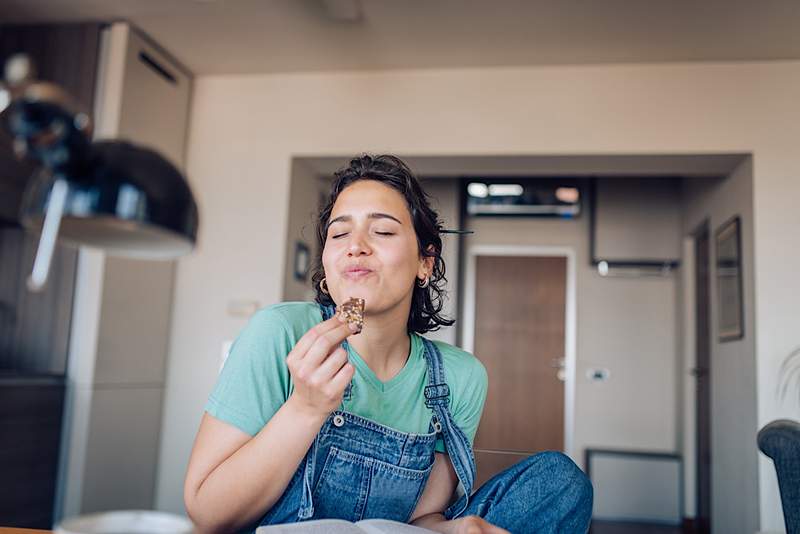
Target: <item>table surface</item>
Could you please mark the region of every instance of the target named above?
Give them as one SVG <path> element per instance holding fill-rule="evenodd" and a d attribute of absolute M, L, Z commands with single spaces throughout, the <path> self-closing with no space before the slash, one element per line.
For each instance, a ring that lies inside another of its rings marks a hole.
<path fill-rule="evenodd" d="M 54 532 L 50 530 L 41 530 L 20 528 L 8 527 L 0 527 L 0 534 L 46 534 Z"/>

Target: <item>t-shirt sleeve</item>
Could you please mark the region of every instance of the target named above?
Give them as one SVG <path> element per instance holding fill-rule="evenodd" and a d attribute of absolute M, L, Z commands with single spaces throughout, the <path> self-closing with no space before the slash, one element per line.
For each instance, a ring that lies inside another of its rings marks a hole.
<path fill-rule="evenodd" d="M 294 344 L 291 333 L 282 315 L 274 309 L 266 308 L 256 313 L 240 333 L 232 345 L 230 352 L 204 410 L 216 418 L 233 425 L 251 436 L 255 436 L 279 409 L 289 396 L 289 373 L 285 361 Z"/>
<path fill-rule="evenodd" d="M 464 432 L 472 446 L 482 414 L 488 387 L 488 376 L 484 366 L 479 360 L 471 356 L 471 371 L 466 380 L 460 386 L 460 393 L 451 407 L 453 418 L 457 426 Z M 436 444 L 436 451 L 445 453 L 445 446 L 440 438 Z"/>

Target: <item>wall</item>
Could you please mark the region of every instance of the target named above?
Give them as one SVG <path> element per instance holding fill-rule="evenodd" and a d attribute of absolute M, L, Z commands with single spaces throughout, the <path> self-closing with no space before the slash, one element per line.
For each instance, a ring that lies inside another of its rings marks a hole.
<path fill-rule="evenodd" d="M 292 164 L 287 229 L 286 250 L 284 256 L 284 283 L 282 301 L 294 301 L 313 300 L 313 292 L 310 284 L 311 280 L 311 271 L 317 253 L 316 222 L 319 197 L 329 182 L 324 182 L 308 164 L 301 159 L 294 159 Z M 308 247 L 309 270 L 306 282 L 294 278 L 294 262 L 295 248 L 298 241 L 303 243 Z"/>
<path fill-rule="evenodd" d="M 439 179 L 423 179 L 422 184 L 426 192 L 430 197 L 431 206 L 438 214 L 445 229 L 459 229 L 459 186 L 457 180 Z M 447 281 L 444 287 L 446 292 L 443 302 L 442 316 L 453 319 L 457 318 L 459 277 L 459 237 L 455 234 L 442 234 L 442 257 L 445 264 L 445 274 Z M 453 326 L 443 327 L 436 331 L 425 334 L 430 339 L 444 341 L 451 344 L 457 344 L 459 324 L 458 320 Z"/>
<path fill-rule="evenodd" d="M 577 341 L 575 423 L 573 454 L 575 461 L 582 463 L 584 447 L 616 448 L 665 452 L 676 452 L 675 370 L 677 318 L 675 300 L 676 274 L 663 277 L 601 277 L 589 262 L 589 215 L 585 212 L 580 218 L 573 220 L 517 218 L 469 218 L 469 227 L 476 234 L 468 236 L 465 246 L 488 245 L 519 245 L 560 246 L 572 248 L 576 253 Z M 610 369 L 610 379 L 594 383 L 586 378 L 586 369 L 595 367 Z"/>
<path fill-rule="evenodd" d="M 597 212 L 595 219 L 595 258 L 599 260 L 671 262 L 679 259 L 681 252 L 681 208 L 681 179 L 653 176 L 644 178 L 599 178 L 597 182 L 595 208 Z"/>
<path fill-rule="evenodd" d="M 758 473 L 758 452 L 754 445 L 758 428 L 757 409 L 755 309 L 752 304 L 755 297 L 753 252 L 754 242 L 753 209 L 753 161 L 747 157 L 725 180 L 687 180 L 684 192 L 684 233 L 688 235 L 695 231 L 704 221 L 708 219 L 711 263 L 709 272 L 710 308 L 710 362 L 712 476 L 712 510 L 725 510 L 724 514 L 714 515 L 714 528 L 721 532 L 732 532 L 745 528 L 749 532 L 757 531 Z M 717 332 L 719 311 L 715 261 L 716 253 L 714 234 L 717 228 L 737 214 L 740 218 L 744 316 L 744 339 L 720 343 Z M 687 403 L 683 429 L 686 449 L 693 453 L 687 459 L 687 484 L 695 484 L 695 411 L 694 381 L 689 371 L 695 366 L 694 331 L 685 338 L 686 346 L 682 376 Z M 687 285 L 686 301 L 693 302 L 694 285 Z M 689 321 L 694 322 L 695 313 L 689 308 Z M 687 270 L 693 270 L 693 265 L 687 265 Z"/>
<path fill-rule="evenodd" d="M 403 155 L 530 155 L 711 154 L 753 152 L 754 160 L 755 318 L 758 427 L 781 415 L 798 415 L 777 403 L 774 393 L 780 361 L 798 342 L 795 328 L 800 316 L 793 290 L 797 288 L 796 267 L 800 254 L 790 234 L 800 226 L 796 200 L 800 195 L 800 158 L 795 147 L 800 136 L 800 62 L 765 63 L 681 64 L 548 67 L 204 77 L 196 81 L 187 168 L 204 218 L 197 252 L 179 262 L 173 306 L 170 381 L 163 424 L 158 507 L 180 510 L 182 478 L 203 405 L 217 375 L 219 344 L 240 330 L 245 320 L 226 316 L 225 305 L 232 295 L 244 295 L 268 304 L 281 298 L 291 160 L 296 155 L 339 156 L 366 151 L 387 151 Z M 759 467 L 759 506 L 762 529 L 780 529 L 779 503 L 772 489 L 776 479 L 763 459 Z M 600 331 L 604 317 L 590 317 Z M 596 299 L 617 293 L 597 291 Z M 585 413 L 602 406 L 577 407 Z"/>

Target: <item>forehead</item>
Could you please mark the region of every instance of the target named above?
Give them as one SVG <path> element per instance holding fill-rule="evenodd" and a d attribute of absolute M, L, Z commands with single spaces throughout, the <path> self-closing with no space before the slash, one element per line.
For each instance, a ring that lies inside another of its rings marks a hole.
<path fill-rule="evenodd" d="M 404 196 L 395 189 L 378 181 L 366 179 L 358 181 L 346 187 L 338 196 L 331 213 L 331 219 L 344 215 L 358 216 L 373 212 L 383 212 L 394 216 L 404 222 L 410 222 L 410 214 Z"/>

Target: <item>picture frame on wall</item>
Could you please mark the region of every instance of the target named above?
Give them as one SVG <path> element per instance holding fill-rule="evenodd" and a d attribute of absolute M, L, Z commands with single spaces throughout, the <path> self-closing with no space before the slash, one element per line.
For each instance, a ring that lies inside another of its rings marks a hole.
<path fill-rule="evenodd" d="M 741 224 L 739 216 L 735 216 L 719 226 L 715 233 L 716 267 L 718 314 L 718 338 L 720 342 L 725 342 L 742 339 L 744 335 L 742 267 L 741 236 Z"/>
<path fill-rule="evenodd" d="M 294 270 L 294 278 L 299 281 L 306 281 L 309 269 L 310 261 L 310 252 L 308 246 L 301 241 L 297 241 L 295 247 L 294 262 L 293 272 Z"/>

